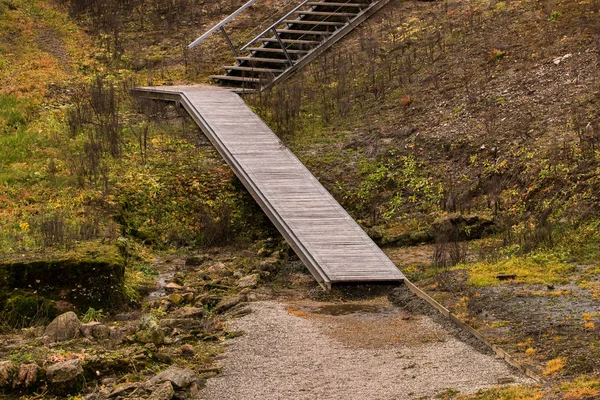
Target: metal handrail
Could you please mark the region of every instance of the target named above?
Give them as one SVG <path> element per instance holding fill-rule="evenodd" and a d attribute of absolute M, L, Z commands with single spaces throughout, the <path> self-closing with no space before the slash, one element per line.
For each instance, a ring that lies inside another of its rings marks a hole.
<path fill-rule="evenodd" d="M 224 25 L 229 22 L 239 14 L 256 2 L 258 0 L 250 0 L 237 10 L 227 17 L 201 36 L 188 45 L 190 49 L 194 47 L 203 41 L 209 36 L 213 33 L 218 30 L 222 30 Z"/>
<path fill-rule="evenodd" d="M 258 35 L 241 48 L 240 51 L 244 50 L 248 47 L 253 44 L 265 34 L 281 23 L 288 17 L 298 10 L 300 8 L 306 4 L 306 3 L 311 0 L 305 0 L 296 7 L 289 12 L 274 23 Z"/>

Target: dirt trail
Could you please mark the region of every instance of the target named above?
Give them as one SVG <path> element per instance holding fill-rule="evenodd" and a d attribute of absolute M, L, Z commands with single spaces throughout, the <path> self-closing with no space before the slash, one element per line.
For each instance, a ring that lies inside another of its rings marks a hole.
<path fill-rule="evenodd" d="M 479 352 L 448 334 L 446 330 L 427 316 L 412 314 L 394 307 L 384 297 L 368 301 L 340 305 L 306 301 L 291 303 L 272 301 L 257 302 L 250 305 L 253 312 L 231 323 L 233 329 L 243 330 L 247 334 L 233 340 L 230 347 L 221 360 L 224 370 L 220 376 L 210 379 L 198 398 L 208 400 L 233 399 L 401 399 L 430 398 L 448 389 L 469 393 L 504 382 L 525 383 L 527 379 L 514 373 L 504 362 Z"/>

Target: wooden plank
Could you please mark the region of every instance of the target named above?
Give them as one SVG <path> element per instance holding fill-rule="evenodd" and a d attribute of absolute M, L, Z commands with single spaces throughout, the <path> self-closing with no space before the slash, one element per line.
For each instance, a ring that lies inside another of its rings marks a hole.
<path fill-rule="evenodd" d="M 303 35 L 307 35 L 324 36 L 331 35 L 335 32 L 325 31 L 301 30 L 283 29 L 277 29 L 277 32 L 281 34 L 288 34 Z"/>
<path fill-rule="evenodd" d="M 333 283 L 390 281 L 403 281 L 404 276 L 319 182 L 268 127 L 264 122 L 254 114 L 237 95 L 228 90 L 203 89 L 199 87 L 178 88 L 170 90 L 161 89 L 161 93 L 168 93 L 172 100 L 173 93 L 179 93 L 179 101 L 188 111 L 217 149 L 317 280 L 325 287 L 331 287 Z"/>

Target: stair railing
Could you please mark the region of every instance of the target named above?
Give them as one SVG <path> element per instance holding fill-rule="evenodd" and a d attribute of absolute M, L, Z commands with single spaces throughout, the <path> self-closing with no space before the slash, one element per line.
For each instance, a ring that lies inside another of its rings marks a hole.
<path fill-rule="evenodd" d="M 258 0 L 250 0 L 242 6 L 237 10 L 224 19 L 191 43 L 188 46 L 190 49 L 194 47 L 204 41 L 205 39 L 218 30 L 223 34 L 229 46 L 236 57 L 238 56 L 238 52 L 231 40 L 229 36 L 225 30 L 224 26 L 238 15 L 248 8 Z"/>
<path fill-rule="evenodd" d="M 242 51 L 252 45 L 264 35 L 275 28 L 291 15 L 294 13 L 308 2 L 310 0 L 304 0 L 296 7 L 289 12 L 274 23 L 258 35 L 246 44 L 240 49 Z"/>
<path fill-rule="evenodd" d="M 258 0 L 250 0 L 231 14 L 188 45 L 188 48 L 193 48 L 205 40 L 211 35 L 217 31 L 220 31 L 223 35 L 227 43 L 236 58 L 239 56 L 239 51 L 243 51 L 249 46 L 254 43 L 263 35 L 273 29 L 285 19 L 307 3 L 310 0 L 303 0 L 300 4 L 255 38 L 244 46 L 238 51 L 225 29 L 225 25 L 228 23 L 245 10 L 254 4 Z M 289 59 L 286 49 L 284 49 L 286 56 Z"/>

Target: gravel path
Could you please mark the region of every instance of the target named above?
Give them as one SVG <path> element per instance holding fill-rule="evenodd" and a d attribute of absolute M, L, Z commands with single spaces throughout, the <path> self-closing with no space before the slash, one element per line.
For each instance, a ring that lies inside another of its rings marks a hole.
<path fill-rule="evenodd" d="M 231 341 L 231 346 L 222 358 L 223 374 L 208 380 L 207 385 L 198 398 L 206 400 L 335 399 L 413 399 L 419 397 L 429 398 L 449 388 L 466 393 L 498 384 L 499 379 L 523 383 L 528 381 L 517 375 L 500 360 L 482 354 L 445 333 L 444 329 L 426 316 L 411 315 L 398 311 L 335 316 L 315 314 L 314 309 L 287 305 L 276 302 L 257 302 L 251 304 L 252 313 L 232 322 L 231 329 L 244 330 L 246 334 Z"/>

